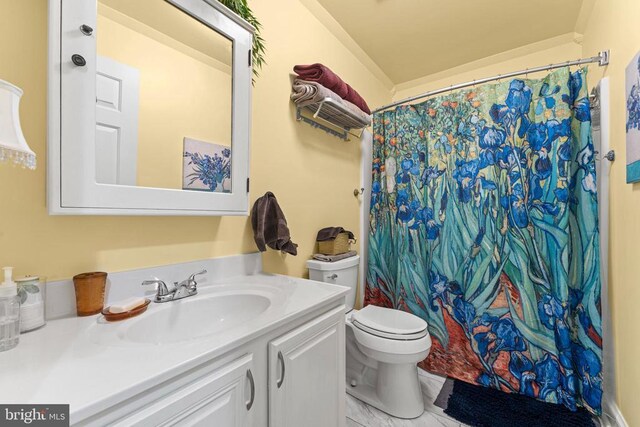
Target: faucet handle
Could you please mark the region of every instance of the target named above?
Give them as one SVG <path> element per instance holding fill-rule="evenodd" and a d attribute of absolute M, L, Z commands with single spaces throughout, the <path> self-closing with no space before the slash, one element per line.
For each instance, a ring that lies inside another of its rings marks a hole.
<path fill-rule="evenodd" d="M 195 277 L 201 275 L 203 275 L 207 273 L 207 271 L 208 270 L 204 269 L 202 271 L 195 273 L 189 276 L 188 282 L 195 282 Z"/>
<path fill-rule="evenodd" d="M 165 296 L 169 294 L 169 291 L 167 286 L 165 282 L 156 278 L 152 280 L 147 280 L 143 281 L 141 285 L 143 286 L 150 285 L 155 285 L 156 287 L 156 296 Z"/>

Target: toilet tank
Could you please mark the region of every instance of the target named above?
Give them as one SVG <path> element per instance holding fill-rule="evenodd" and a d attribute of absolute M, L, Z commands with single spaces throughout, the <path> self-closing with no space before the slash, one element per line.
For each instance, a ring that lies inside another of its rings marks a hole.
<path fill-rule="evenodd" d="M 308 260 L 307 265 L 309 272 L 310 279 L 312 280 L 345 286 L 350 289 L 346 297 L 346 303 L 348 311 L 354 307 L 356 299 L 358 279 L 358 269 L 360 258 L 357 254 L 356 256 L 333 262 L 327 262 L 316 260 Z"/>

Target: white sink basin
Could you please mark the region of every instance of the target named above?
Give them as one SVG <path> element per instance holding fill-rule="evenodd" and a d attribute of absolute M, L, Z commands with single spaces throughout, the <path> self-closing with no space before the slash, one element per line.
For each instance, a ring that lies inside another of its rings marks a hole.
<path fill-rule="evenodd" d="M 271 299 L 263 295 L 251 294 L 229 294 L 210 296 L 197 296 L 161 304 L 136 319 L 131 319 L 118 333 L 120 339 L 134 343 L 158 344 L 179 342 L 207 337 L 208 336 L 255 319 L 269 308 L 271 304 Z"/>

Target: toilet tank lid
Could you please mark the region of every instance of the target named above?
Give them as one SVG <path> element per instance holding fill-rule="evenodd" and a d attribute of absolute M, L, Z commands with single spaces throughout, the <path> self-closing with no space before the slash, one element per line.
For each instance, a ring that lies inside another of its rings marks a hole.
<path fill-rule="evenodd" d="M 346 258 L 338 261 L 332 262 L 327 262 L 313 259 L 307 261 L 307 267 L 310 269 L 323 271 L 332 270 L 338 270 L 345 269 L 351 267 L 357 266 L 359 263 L 360 257 L 361 256 L 357 255 L 352 257 Z"/>

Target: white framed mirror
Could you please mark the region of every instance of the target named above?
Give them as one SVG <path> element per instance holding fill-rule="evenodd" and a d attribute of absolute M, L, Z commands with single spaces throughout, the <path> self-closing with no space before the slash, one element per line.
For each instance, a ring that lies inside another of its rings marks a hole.
<path fill-rule="evenodd" d="M 251 50 L 254 28 L 214 0 L 49 0 L 48 190 L 49 214 L 97 215 L 248 215 L 248 206 L 251 93 Z"/>

